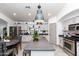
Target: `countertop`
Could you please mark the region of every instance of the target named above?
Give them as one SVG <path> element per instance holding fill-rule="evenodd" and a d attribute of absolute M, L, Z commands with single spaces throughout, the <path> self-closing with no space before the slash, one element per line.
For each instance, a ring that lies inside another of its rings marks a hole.
<path fill-rule="evenodd" d="M 33 35 L 31 34 L 21 34 L 21 36 L 26 35 Z M 41 35 L 49 35 L 47 34 L 38 34 Z"/>
<path fill-rule="evenodd" d="M 79 37 L 75 35 L 75 36 L 68 37 L 64 37 L 64 35 L 60 35 L 58 36 L 64 38 L 62 39 L 67 39 L 75 41 L 79 41 Z"/>
<path fill-rule="evenodd" d="M 53 46 L 54 45 L 50 43 L 45 39 L 47 38 L 43 38 L 41 39 L 37 42 L 30 41 L 26 47 L 23 49 L 25 50 L 38 51 L 55 51 L 55 50 Z"/>

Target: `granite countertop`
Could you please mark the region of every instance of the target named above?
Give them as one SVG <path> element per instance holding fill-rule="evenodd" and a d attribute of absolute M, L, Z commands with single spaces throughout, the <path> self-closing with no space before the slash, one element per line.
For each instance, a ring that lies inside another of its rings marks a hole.
<path fill-rule="evenodd" d="M 31 34 L 21 34 L 21 36 L 26 35 L 33 35 Z M 41 35 L 49 35 L 47 34 L 38 34 Z"/>
<path fill-rule="evenodd" d="M 41 39 L 37 42 L 30 41 L 26 47 L 23 49 L 25 50 L 38 51 L 55 51 L 55 50 L 53 46 L 54 45 L 50 43 L 44 38 Z"/>
<path fill-rule="evenodd" d="M 58 36 L 64 38 L 62 39 L 67 39 L 75 41 L 79 41 L 79 37 L 75 35 L 75 36 L 68 37 L 64 37 L 64 35 L 60 35 Z"/>

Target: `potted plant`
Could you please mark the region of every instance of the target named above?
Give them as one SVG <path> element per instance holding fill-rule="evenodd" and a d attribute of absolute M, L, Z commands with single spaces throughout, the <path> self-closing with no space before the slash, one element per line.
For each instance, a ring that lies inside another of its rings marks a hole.
<path fill-rule="evenodd" d="M 38 32 L 34 30 L 33 37 L 33 41 L 39 41 L 39 36 Z"/>
<path fill-rule="evenodd" d="M 13 38 L 10 36 L 5 36 L 4 39 L 7 40 L 11 40 Z"/>
<path fill-rule="evenodd" d="M 5 36 L 4 38 L 4 42 L 10 42 L 12 38 L 11 36 Z"/>

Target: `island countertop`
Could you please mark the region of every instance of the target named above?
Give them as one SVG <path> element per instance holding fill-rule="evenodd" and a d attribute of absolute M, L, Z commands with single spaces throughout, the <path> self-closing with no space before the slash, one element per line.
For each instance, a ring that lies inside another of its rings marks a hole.
<path fill-rule="evenodd" d="M 44 38 L 40 39 L 40 40 L 36 42 L 30 41 L 24 49 L 25 50 L 38 51 L 55 51 L 53 44 L 49 43 L 45 38 Z"/>

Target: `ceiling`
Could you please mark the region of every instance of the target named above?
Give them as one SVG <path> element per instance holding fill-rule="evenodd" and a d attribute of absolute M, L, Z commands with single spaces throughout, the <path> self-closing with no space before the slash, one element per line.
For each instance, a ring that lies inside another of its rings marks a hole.
<path fill-rule="evenodd" d="M 0 19 L 0 26 L 8 25 L 7 24 L 7 22 L 2 19 Z"/>
<path fill-rule="evenodd" d="M 35 15 L 36 15 L 37 7 L 39 5 L 38 3 L 0 3 L 0 12 L 1 12 L 6 15 L 7 17 L 11 18 L 12 20 L 14 20 L 14 21 L 32 21 L 35 20 Z M 40 3 L 41 6 L 41 8 L 43 12 L 44 18 L 45 21 L 48 21 L 49 18 L 56 16 L 60 12 L 65 5 L 65 3 Z M 27 7 L 27 8 L 24 8 Z M 13 15 L 14 12 L 14 15 Z M 14 16 L 15 15 L 15 16 Z"/>

